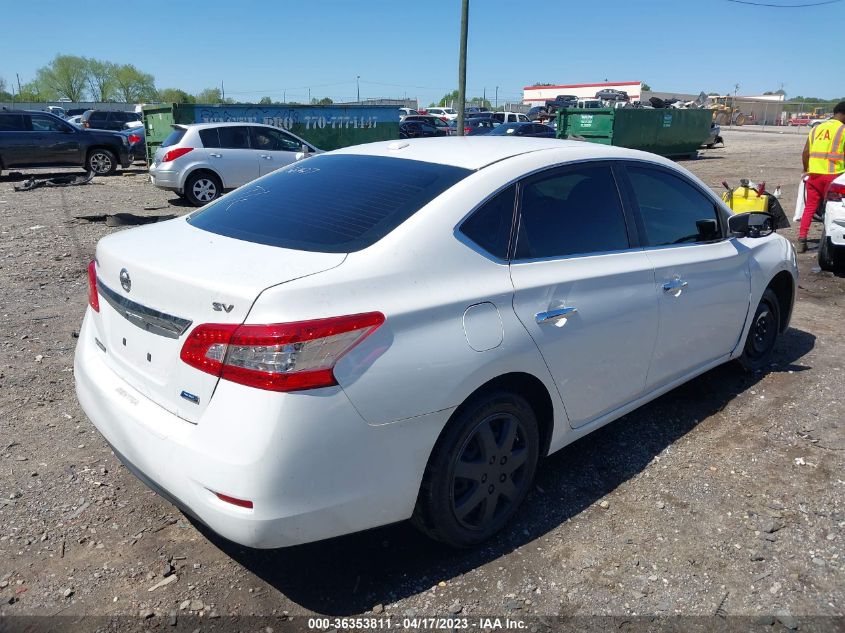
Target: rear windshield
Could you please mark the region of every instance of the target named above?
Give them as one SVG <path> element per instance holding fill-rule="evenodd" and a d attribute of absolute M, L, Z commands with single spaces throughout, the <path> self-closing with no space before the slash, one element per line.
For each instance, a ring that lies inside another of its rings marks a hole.
<path fill-rule="evenodd" d="M 182 128 L 174 128 L 172 132 L 166 137 L 166 139 L 162 142 L 161 147 L 166 147 L 174 145 L 180 142 L 187 130 Z"/>
<path fill-rule="evenodd" d="M 316 156 L 293 164 L 245 186 L 191 216 L 189 223 L 198 228 L 229 237 L 266 245 L 317 252 L 353 252 L 368 247 L 389 233 L 435 197 L 471 173 L 468 169 L 396 158 L 353 155 Z"/>

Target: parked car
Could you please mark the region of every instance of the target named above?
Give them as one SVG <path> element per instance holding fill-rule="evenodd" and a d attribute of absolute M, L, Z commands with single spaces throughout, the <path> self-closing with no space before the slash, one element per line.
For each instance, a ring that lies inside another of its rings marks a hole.
<path fill-rule="evenodd" d="M 142 161 L 146 162 L 147 158 L 145 136 L 145 132 L 143 126 L 134 128 L 122 130 L 119 134 L 125 136 L 129 144 L 129 148 L 130 158 L 132 162 Z"/>
<path fill-rule="evenodd" d="M 73 374 L 81 407 L 130 471 L 223 537 L 249 547 L 272 548 L 314 541 L 411 518 L 425 533 L 453 546 L 475 546 L 503 528 L 529 493 L 540 459 L 730 359 L 757 371 L 768 367 L 779 335 L 789 326 L 797 280 L 796 256 L 788 241 L 773 231 L 769 214 L 732 214 L 706 184 L 667 158 L 612 146 L 540 139 L 505 140 L 487 137 L 393 141 L 347 147 L 276 171 L 189 215 L 112 234 L 100 240 L 88 269 L 89 303 L 79 334 Z"/>
<path fill-rule="evenodd" d="M 711 123 L 710 133 L 708 137 L 703 144 L 703 145 L 709 149 L 714 148 L 716 144 L 721 143 L 724 147 L 724 141 L 722 136 L 721 138 L 721 130 L 720 125 L 715 123 Z"/>
<path fill-rule="evenodd" d="M 547 106 L 534 106 L 529 109 L 526 115 L 530 121 L 535 121 L 541 118 L 545 118 L 549 114 Z"/>
<path fill-rule="evenodd" d="M 427 109 L 427 114 L 441 118 L 447 121 L 453 119 L 457 117 L 457 112 L 453 108 L 447 107 L 431 107 Z"/>
<path fill-rule="evenodd" d="M 493 118 L 479 117 L 465 118 L 464 125 L 464 135 L 471 136 L 487 134 L 499 125 Z M 449 121 L 450 134 L 457 135 L 458 125 L 457 119 Z"/>
<path fill-rule="evenodd" d="M 149 169 L 150 181 L 157 187 L 175 192 L 196 206 L 202 206 L 221 196 L 224 191 L 239 187 L 261 176 L 315 153 L 322 153 L 316 147 L 290 132 L 266 125 L 243 123 L 210 123 L 206 124 L 173 125 L 173 130 L 156 151 Z"/>
<path fill-rule="evenodd" d="M 608 101 L 622 101 L 626 102 L 630 100 L 627 92 L 620 90 L 610 88 L 599 90 L 595 95 L 596 99 Z"/>
<path fill-rule="evenodd" d="M 69 118 L 80 115 L 84 114 L 89 108 L 72 108 L 65 111 L 65 116 Z"/>
<path fill-rule="evenodd" d="M 399 107 L 400 119 L 405 116 L 412 115 L 418 115 L 421 113 L 415 109 L 402 107 L 400 109 Z"/>
<path fill-rule="evenodd" d="M 43 111 L 1 110 L 0 115 L 0 169 L 80 166 L 101 176 L 113 174 L 119 164 L 124 169 L 130 165 L 128 140 L 119 134 L 107 131 L 81 129 L 54 115 Z"/>
<path fill-rule="evenodd" d="M 819 247 L 818 260 L 820 268 L 827 271 L 845 271 L 845 173 L 834 180 L 829 186 L 827 190 L 824 216 L 823 220 L 824 226 Z"/>
<path fill-rule="evenodd" d="M 45 111 L 57 116 L 63 119 L 67 116 L 66 112 L 63 107 L 57 106 L 46 106 L 44 110 Z"/>
<path fill-rule="evenodd" d="M 450 129 L 447 121 L 440 117 L 431 115 L 410 115 L 401 119 L 401 122 L 415 121 L 419 121 L 427 123 L 448 134 Z"/>
<path fill-rule="evenodd" d="M 528 122 L 530 121 L 529 117 L 525 114 L 513 112 L 492 112 L 492 118 L 499 123 L 522 122 Z"/>
<path fill-rule="evenodd" d="M 117 131 L 124 129 L 124 124 L 130 121 L 140 121 L 141 117 L 137 113 L 125 111 L 91 110 L 86 110 L 82 116 L 82 124 L 84 128 L 105 129 Z"/>
<path fill-rule="evenodd" d="M 427 137 L 444 136 L 448 134 L 446 131 L 431 124 L 423 121 L 412 120 L 401 122 L 399 128 L 399 134 L 400 138 L 410 138 Z"/>
<path fill-rule="evenodd" d="M 493 136 L 509 136 L 530 137 L 551 138 L 555 138 L 555 129 L 547 125 L 531 122 L 521 122 L 519 123 L 506 123 L 498 126 L 489 133 Z"/>
<path fill-rule="evenodd" d="M 602 100 L 598 99 L 584 98 L 577 101 L 574 107 L 584 109 L 600 108 L 604 108 L 605 106 Z"/>
<path fill-rule="evenodd" d="M 578 97 L 575 95 L 558 95 L 552 100 L 546 101 L 546 109 L 553 111 L 562 108 L 570 108 L 575 107 Z"/>
<path fill-rule="evenodd" d="M 81 119 L 81 115 L 74 115 L 66 118 L 65 121 L 77 127 L 81 128 L 82 126 Z"/>

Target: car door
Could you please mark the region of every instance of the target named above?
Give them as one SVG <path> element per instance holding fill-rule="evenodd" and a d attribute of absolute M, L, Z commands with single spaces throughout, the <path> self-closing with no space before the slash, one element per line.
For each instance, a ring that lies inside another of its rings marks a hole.
<path fill-rule="evenodd" d="M 636 227 L 622 204 L 612 164 L 605 162 L 593 162 L 552 169 L 524 180 L 519 187 L 519 220 L 515 251 L 510 268 L 514 291 L 513 308 L 541 352 L 557 386 L 572 427 L 579 427 L 634 400 L 643 393 L 654 344 L 657 336 L 658 306 L 654 290 L 654 270 L 646 254 L 636 246 Z"/>
<path fill-rule="evenodd" d="M 251 140 L 252 146 L 257 152 L 260 176 L 269 173 L 303 158 L 302 143 L 293 137 L 279 130 L 267 127 L 253 126 L 251 130 Z"/>
<path fill-rule="evenodd" d="M 27 166 L 33 142 L 30 137 L 28 121 L 28 115 L 9 112 L 0 112 L 0 160 L 4 168 Z"/>
<path fill-rule="evenodd" d="M 655 293 L 660 305 L 660 327 L 647 385 L 655 388 L 679 378 L 730 353 L 738 343 L 750 304 L 750 278 L 748 252 L 732 238 L 727 239 L 717 201 L 692 181 L 676 171 L 654 165 L 629 163 L 625 169 L 637 213 L 639 234 L 646 248 L 645 252 L 655 269 Z"/>
<path fill-rule="evenodd" d="M 77 165 L 82 163 L 79 136 L 70 124 L 64 122 L 50 115 L 30 114 L 31 131 L 34 147 L 31 164 L 49 166 Z"/>
<path fill-rule="evenodd" d="M 209 162 L 221 177 L 225 188 L 233 188 L 238 187 L 253 180 L 259 176 L 259 166 L 257 153 L 251 146 L 249 126 L 218 126 L 217 129 L 219 141 L 219 148 L 208 150 Z"/>

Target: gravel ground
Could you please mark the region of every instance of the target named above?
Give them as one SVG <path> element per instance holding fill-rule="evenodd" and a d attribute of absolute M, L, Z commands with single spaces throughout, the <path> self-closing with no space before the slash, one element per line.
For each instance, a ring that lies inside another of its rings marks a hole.
<path fill-rule="evenodd" d="M 76 335 L 86 304 L 86 266 L 100 237 L 122 228 L 75 218 L 125 212 L 149 216 L 187 213 L 179 198 L 150 187 L 141 168 L 79 187 L 13 192 L 18 175 L 0 177 L 0 285 L 4 293 L 0 337 L 0 615 L 117 615 L 201 618 L 209 624 L 219 615 L 375 614 L 401 616 L 502 614 L 514 616 L 666 616 L 755 616 L 764 630 L 842 626 L 842 620 L 808 620 L 806 616 L 841 616 L 845 608 L 844 537 L 845 444 L 841 387 L 845 376 L 845 278 L 817 272 L 815 250 L 800 256 L 801 278 L 791 329 L 781 338 L 769 372 L 748 376 L 731 364 L 714 370 L 553 455 L 543 466 L 522 512 L 502 536 L 483 548 L 463 553 L 442 549 L 403 524 L 305 546 L 275 551 L 250 551 L 212 536 L 142 485 L 116 459 L 76 403 L 71 365 Z M 718 191 L 721 181 L 747 177 L 783 185 L 783 204 L 792 217 L 804 135 L 724 131 L 727 147 L 703 152 L 702 158 L 682 163 Z"/>

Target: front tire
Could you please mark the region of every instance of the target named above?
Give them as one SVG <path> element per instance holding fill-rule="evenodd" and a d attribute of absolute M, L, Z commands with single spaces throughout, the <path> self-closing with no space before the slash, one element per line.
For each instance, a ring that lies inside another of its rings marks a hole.
<path fill-rule="evenodd" d="M 468 402 L 449 423 L 435 446 L 426 469 L 413 518 L 414 524 L 430 537 L 454 547 L 471 547 L 486 540 L 502 529 L 515 513 L 530 489 L 539 461 L 540 439 L 536 415 L 525 399 L 507 389 L 484 393 Z"/>
<path fill-rule="evenodd" d="M 195 172 L 190 174 L 185 183 L 184 194 L 187 200 L 193 205 L 199 207 L 209 203 L 218 198 L 222 195 L 222 184 L 220 180 L 216 175 L 206 172 Z"/>
<path fill-rule="evenodd" d="M 109 150 L 105 149 L 94 149 L 89 152 L 86 162 L 86 169 L 98 176 L 109 176 L 115 173 L 117 166 L 117 160 L 115 154 Z"/>
<path fill-rule="evenodd" d="M 777 297 L 771 288 L 766 288 L 756 309 L 745 343 L 742 355 L 738 359 L 740 364 L 748 371 L 760 371 L 767 365 L 777 341 L 780 328 L 780 307 Z"/>

